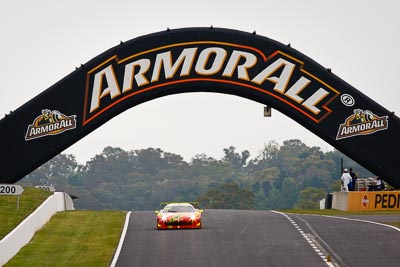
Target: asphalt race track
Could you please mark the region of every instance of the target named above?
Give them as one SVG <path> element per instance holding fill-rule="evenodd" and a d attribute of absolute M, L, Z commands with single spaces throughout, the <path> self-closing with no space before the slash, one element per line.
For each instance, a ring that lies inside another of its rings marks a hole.
<path fill-rule="evenodd" d="M 157 230 L 155 226 L 156 221 L 154 212 L 132 212 L 127 232 L 116 266 L 122 267 L 129 266 L 139 267 L 146 266 L 202 267 L 207 266 L 224 267 L 247 266 L 365 266 L 399 266 L 400 262 L 400 230 L 359 220 L 360 218 L 342 218 L 307 215 L 283 214 L 271 211 L 205 210 L 203 214 L 203 228 L 198 230 Z M 384 222 L 393 221 L 400 221 L 400 216 L 387 217 L 362 217 L 362 220 L 371 220 Z M 327 258 L 331 258 L 333 262 L 327 262 Z"/>

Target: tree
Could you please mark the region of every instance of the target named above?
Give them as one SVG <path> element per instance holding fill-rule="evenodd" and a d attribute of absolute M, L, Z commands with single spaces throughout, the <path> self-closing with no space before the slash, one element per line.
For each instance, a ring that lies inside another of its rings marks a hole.
<path fill-rule="evenodd" d="M 296 206 L 297 208 L 302 209 L 319 209 L 319 201 L 325 197 L 326 193 L 324 189 L 320 188 L 306 187 L 308 188 L 306 188 L 300 192 L 300 199 Z"/>
<path fill-rule="evenodd" d="M 253 192 L 247 189 L 240 189 L 238 183 L 235 182 L 231 183 L 222 184 L 218 189 L 213 189 L 208 191 L 205 195 L 199 197 L 198 200 L 204 208 L 225 209 L 252 209 L 254 206 L 254 196 Z"/>
<path fill-rule="evenodd" d="M 282 196 L 281 192 L 275 188 L 272 188 L 270 191 L 266 201 L 266 208 L 271 209 L 278 209 L 282 207 L 282 203 L 285 201 Z"/>
<path fill-rule="evenodd" d="M 224 153 L 223 161 L 229 163 L 236 168 L 239 169 L 245 166 L 249 157 L 250 157 L 250 152 L 247 150 L 242 151 L 241 154 L 235 152 L 235 147 L 231 146 L 229 148 L 225 148 L 223 149 Z"/>
<path fill-rule="evenodd" d="M 249 172 L 252 173 L 263 170 L 263 169 L 268 168 L 275 166 L 276 166 L 276 161 L 278 157 L 279 145 L 276 141 L 270 141 L 266 146 L 265 144 L 263 149 L 258 156 L 254 157 L 256 158 L 252 160 L 251 159 L 248 165 Z"/>
<path fill-rule="evenodd" d="M 285 178 L 282 185 L 282 194 L 281 192 L 282 198 L 282 204 L 280 208 L 286 209 L 293 208 L 298 198 L 298 194 L 296 181 L 292 178 Z"/>
<path fill-rule="evenodd" d="M 334 180 L 329 186 L 330 192 L 336 192 L 341 191 L 341 180 L 339 179 Z"/>
<path fill-rule="evenodd" d="M 163 152 L 161 149 L 148 148 L 146 149 L 140 150 L 136 150 L 135 152 L 136 156 L 135 161 L 135 167 L 139 172 L 144 173 L 149 175 L 153 175 L 157 174 L 160 170 L 166 168 L 168 165 L 168 161 L 164 160 L 162 156 Z"/>
<path fill-rule="evenodd" d="M 340 159 L 343 158 L 346 166 L 354 168 L 361 178 L 369 173 L 339 152 L 335 151 L 323 153 L 318 147 L 309 147 L 297 139 L 284 141 L 282 146 L 271 140 L 253 160 L 249 160 L 251 154 L 246 150 L 238 153 L 233 145 L 224 149 L 223 159 L 215 159 L 199 153 L 187 164 L 180 155 L 162 151 L 159 147 L 128 151 L 110 146 L 105 147 L 102 153 L 94 156 L 83 166 L 77 163 L 74 156 L 61 154 L 37 169 L 22 180 L 24 185 L 55 185 L 57 190 L 64 190 L 79 197 L 75 202 L 75 207 L 85 209 L 126 209 L 145 210 L 157 208 L 160 202 L 169 201 L 192 201 L 198 199 L 207 207 L 222 208 L 240 208 L 275 209 L 292 208 L 297 202 L 297 207 L 310 208 L 318 207 L 319 200 L 324 197 L 325 192 L 340 191 Z"/>
<path fill-rule="evenodd" d="M 28 185 L 52 185 L 56 187 L 63 186 L 68 183 L 68 176 L 75 176 L 82 170 L 83 166 L 78 164 L 76 160 L 74 155 L 70 154 L 60 154 L 55 157 L 40 167 L 36 170 L 25 177 L 22 182 Z"/>
<path fill-rule="evenodd" d="M 345 155 L 339 151 L 337 150 L 333 150 L 324 154 L 325 159 L 330 159 L 334 163 L 335 167 L 331 169 L 329 169 L 333 172 L 331 173 L 332 177 L 339 178 L 342 172 L 341 169 L 341 160 L 343 160 L 344 166 L 346 168 L 353 168 L 353 170 L 357 173 L 358 177 L 368 177 L 375 176 L 374 174 L 367 170 Z"/>
<path fill-rule="evenodd" d="M 260 188 L 258 192 L 255 195 L 254 201 L 254 205 L 256 209 L 266 209 L 267 207 L 267 199 L 264 193 L 264 192 L 265 191 Z"/>

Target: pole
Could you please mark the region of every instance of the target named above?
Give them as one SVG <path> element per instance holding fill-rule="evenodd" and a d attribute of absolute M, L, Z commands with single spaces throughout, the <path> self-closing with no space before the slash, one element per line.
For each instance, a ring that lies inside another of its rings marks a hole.
<path fill-rule="evenodd" d="M 344 169 L 343 162 L 343 158 L 341 158 L 341 174 L 342 174 Z"/>
<path fill-rule="evenodd" d="M 344 168 L 343 163 L 343 158 L 341 158 L 341 172 L 339 177 L 341 177 L 341 176 L 343 173 Z M 343 188 L 342 181 L 341 182 L 341 192 L 343 192 Z"/>

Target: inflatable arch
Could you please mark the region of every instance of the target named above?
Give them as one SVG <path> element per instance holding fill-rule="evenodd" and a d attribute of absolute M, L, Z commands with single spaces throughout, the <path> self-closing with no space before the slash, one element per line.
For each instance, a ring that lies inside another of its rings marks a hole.
<path fill-rule="evenodd" d="M 399 118 L 336 76 L 329 70 L 289 46 L 252 33 L 210 27 L 212 28 L 188 28 L 165 31 L 144 36 L 123 42 L 94 58 L 13 112 L 7 115 L 0 121 L 1 139 L 1 162 L 0 183 L 14 183 L 121 112 L 142 103 L 167 95 L 189 92 L 212 92 L 236 95 L 273 107 L 296 121 L 374 173 L 381 176 L 394 187 L 400 188 L 400 156 L 400 122 Z"/>

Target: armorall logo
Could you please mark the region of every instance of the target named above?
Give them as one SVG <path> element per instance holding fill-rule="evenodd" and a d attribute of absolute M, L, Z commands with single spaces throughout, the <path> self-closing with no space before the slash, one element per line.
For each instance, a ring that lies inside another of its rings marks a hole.
<path fill-rule="evenodd" d="M 67 116 L 56 110 L 43 109 L 40 116 L 36 117 L 32 124 L 28 126 L 28 128 L 25 137 L 26 141 L 33 139 L 50 135 L 55 135 L 60 134 L 68 130 L 76 128 L 76 115 Z"/>
<path fill-rule="evenodd" d="M 355 109 L 353 114 L 347 118 L 345 122 L 340 125 L 337 135 L 336 140 L 338 140 L 355 136 L 372 134 L 376 132 L 388 129 L 388 116 L 383 116 L 379 117 L 370 111 L 369 110 Z"/>
<path fill-rule="evenodd" d="M 305 69 L 304 63 L 293 56 L 278 50 L 267 56 L 257 48 L 238 44 L 210 41 L 198 41 L 200 42 L 177 43 L 148 50 L 122 58 L 114 56 L 93 68 L 87 74 L 85 102 L 83 121 L 83 125 L 88 123 L 112 107 L 131 97 L 163 87 L 176 84 L 200 82 L 205 83 L 224 83 L 229 85 L 246 87 L 257 92 L 261 92 L 290 107 L 300 114 L 317 123 L 321 121 L 333 111 L 327 106 L 341 93 Z"/>

